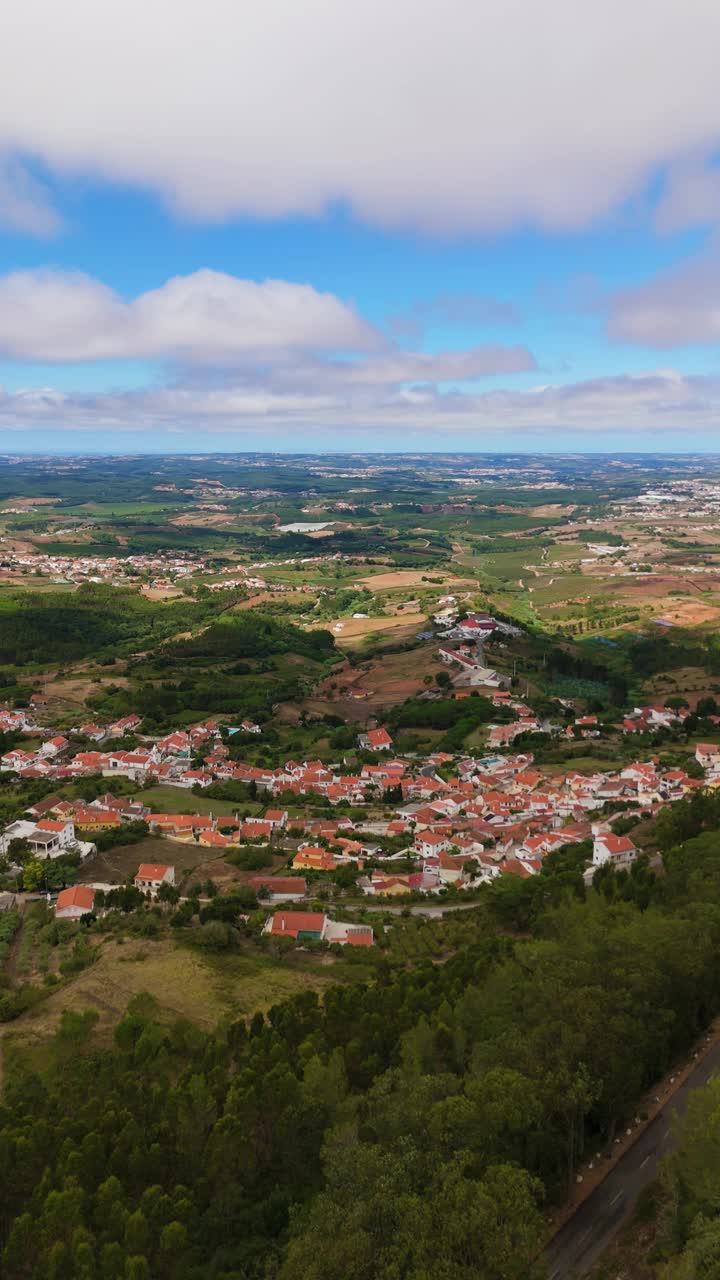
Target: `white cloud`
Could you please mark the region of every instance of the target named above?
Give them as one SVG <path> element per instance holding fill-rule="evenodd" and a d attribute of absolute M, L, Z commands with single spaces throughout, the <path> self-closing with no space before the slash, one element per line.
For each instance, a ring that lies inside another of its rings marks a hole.
<path fill-rule="evenodd" d="M 333 386 L 307 391 L 251 383 L 220 387 L 178 386 L 123 392 L 65 394 L 49 388 L 0 393 L 0 426 L 20 431 L 38 426 L 102 431 L 151 430 L 163 434 L 183 429 L 193 432 L 257 433 L 260 437 L 273 428 L 325 433 L 325 438 L 335 440 L 338 428 L 357 427 L 392 433 L 394 447 L 402 440 L 402 431 L 426 430 L 463 433 L 466 437 L 474 432 L 501 436 L 518 429 L 563 431 L 571 448 L 578 448 L 589 433 L 613 433 L 624 447 L 630 430 L 659 438 L 662 433 L 696 431 L 716 437 L 720 431 L 720 378 L 682 375 L 671 370 L 640 375 L 599 378 L 568 385 L 537 386 L 529 390 L 460 391 L 442 392 L 431 386 Z"/>
<path fill-rule="evenodd" d="M 0 354 L 17 359 L 65 362 L 110 359 L 176 358 L 195 363 L 254 358 L 287 349 L 377 349 L 383 340 L 352 306 L 328 293 L 320 293 L 311 286 L 272 279 L 261 283 L 203 269 L 188 276 L 172 278 L 160 287 L 126 302 L 106 285 L 83 274 L 52 271 L 15 272 L 0 278 Z"/>
<path fill-rule="evenodd" d="M 137 359 L 174 361 L 184 369 L 184 377 L 207 381 L 211 371 L 231 370 L 246 383 L 262 386 L 271 384 L 312 394 L 317 386 L 389 385 L 415 381 L 465 381 L 491 375 L 533 370 L 537 363 L 525 345 L 484 344 L 465 350 L 431 354 L 404 350 L 391 344 L 353 308 L 331 293 L 320 293 L 310 286 L 275 279 L 259 283 L 203 269 L 187 277 L 178 277 L 127 302 L 105 284 L 83 274 L 51 271 L 16 272 L 0 278 L 0 356 L 17 360 L 63 363 Z"/>
<path fill-rule="evenodd" d="M 708 156 L 720 141 L 717 52 L 720 42 L 720 7 L 715 0 L 545 0 L 391 0 L 151 0 L 4 0 L 2 25 L 3 73 L 0 82 L 0 147 L 36 158 L 56 173 L 97 177 L 152 189 L 187 215 L 202 217 L 315 215 L 341 201 L 370 223 L 445 232 L 501 228 L 531 222 L 555 229 L 579 227 L 612 211 L 639 193 L 658 168 Z"/>
<path fill-rule="evenodd" d="M 715 343 L 720 341 L 720 260 L 698 260 L 664 272 L 640 285 L 616 291 L 609 299 L 608 330 L 611 337 L 623 341 L 660 348 L 678 347 L 695 344 Z"/>

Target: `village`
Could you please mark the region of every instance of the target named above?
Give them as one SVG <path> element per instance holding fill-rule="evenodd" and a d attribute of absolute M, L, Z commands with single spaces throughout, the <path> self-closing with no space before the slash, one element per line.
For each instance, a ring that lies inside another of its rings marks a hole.
<path fill-rule="evenodd" d="M 90 874 L 60 891 L 54 905 L 57 918 L 77 920 L 96 911 L 96 893 L 111 891 L 114 885 L 91 878 L 98 836 L 134 822 L 163 842 L 165 859 L 139 865 L 132 883 L 153 901 L 177 886 L 173 847 L 194 845 L 219 857 L 247 847 L 269 849 L 279 864 L 246 882 L 269 911 L 264 931 L 268 936 L 363 946 L 373 945 L 373 928 L 333 919 L 329 913 L 301 909 L 316 896 L 319 885 L 339 877 L 356 903 L 402 899 L 433 902 L 473 892 L 505 875 L 527 879 L 540 874 L 545 857 L 565 846 L 587 842 L 586 884 L 604 864 L 627 871 L 640 854 L 630 835 L 613 830 L 619 818 L 647 819 L 696 790 L 720 785 L 720 745 L 700 744 L 695 749 L 696 777 L 681 768 L 664 768 L 653 757 L 592 773 L 536 767 L 532 751 L 511 752 L 514 739 L 527 732 L 563 739 L 597 739 L 603 733 L 597 716 L 584 713 L 565 726 L 541 720 L 483 660 L 483 642 L 491 635 L 517 631 L 486 614 L 471 614 L 457 624 L 451 610 L 438 654 L 453 667 L 453 699 L 482 691 L 498 714 L 499 723 L 488 725 L 485 754 L 396 754 L 391 733 L 381 725 L 357 733 L 360 762 L 351 754 L 332 762 L 290 759 L 277 769 L 250 764 L 231 756 L 229 745 L 239 735 L 261 735 L 261 726 L 245 719 L 235 726 L 212 719 L 159 736 L 142 735 L 142 718 L 132 713 L 111 724 L 85 723 L 77 731 L 93 748 L 77 750 L 71 732 L 65 736 L 37 723 L 47 719 L 46 699 L 35 694 L 27 708 L 0 709 L 0 732 L 33 738 L 31 750 L 18 744 L 0 757 L 0 771 L 21 781 L 46 781 L 49 789 L 91 778 L 107 780 L 107 791 L 88 801 L 48 794 L 0 834 L 0 854 L 15 873 L 23 868 L 12 856 L 18 848 L 43 861 L 73 852 Z M 190 797 L 227 783 L 242 784 L 256 797 L 260 812 L 244 817 L 236 812 L 188 811 Z M 682 725 L 688 709 L 657 705 L 629 708 L 621 722 L 624 737 Z M 157 812 L 142 798 L 147 789 L 159 787 L 178 791 L 178 812 Z M 132 794 L 114 794 L 113 779 L 132 785 Z M 322 817 L 302 808 L 318 800 L 327 807 Z M 102 747 L 129 738 L 133 745 Z"/>

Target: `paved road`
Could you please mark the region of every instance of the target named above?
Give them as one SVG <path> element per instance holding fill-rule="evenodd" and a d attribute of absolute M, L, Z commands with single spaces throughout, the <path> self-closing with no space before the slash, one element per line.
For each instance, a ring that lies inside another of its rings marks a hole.
<path fill-rule="evenodd" d="M 705 1084 L 720 1070 L 720 1041 L 705 1056 L 680 1088 L 597 1189 L 553 1239 L 546 1252 L 548 1280 L 572 1280 L 587 1273 L 609 1245 L 622 1223 L 629 1217 L 640 1191 L 656 1177 L 659 1162 L 672 1148 L 672 1119 L 674 1112 L 681 1116 L 686 1109 L 689 1092 Z"/>
<path fill-rule="evenodd" d="M 452 903 L 440 906 L 427 906 L 423 904 L 417 904 L 410 906 L 386 906 L 362 904 L 364 911 L 379 913 L 399 915 L 409 910 L 410 914 L 418 916 L 424 916 L 431 919 L 440 918 L 444 915 L 453 912 L 477 909 L 483 904 L 477 900 L 461 903 Z"/>

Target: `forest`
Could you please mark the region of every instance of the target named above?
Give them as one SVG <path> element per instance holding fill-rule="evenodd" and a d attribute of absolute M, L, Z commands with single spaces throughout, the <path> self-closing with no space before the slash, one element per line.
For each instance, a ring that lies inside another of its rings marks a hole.
<path fill-rule="evenodd" d="M 218 601 L 199 603 L 188 599 L 169 603 L 162 609 L 136 592 L 87 583 L 75 591 L 4 593 L 0 607 L 0 662 L 18 666 L 81 659 L 90 655 L 101 657 L 105 653 L 115 657 L 146 642 L 156 644 L 180 630 L 199 624 L 219 608 Z"/>
<path fill-rule="evenodd" d="M 41 1068 L 33 1057 L 10 1058 L 0 1114 L 0 1232 L 3 1276 L 41 1280 L 177 1278 L 181 1280 L 476 1280 L 525 1280 L 542 1275 L 543 1214 L 567 1195 L 577 1161 L 634 1113 L 641 1094 L 685 1052 L 720 1008 L 720 834 L 685 800 L 675 806 L 679 826 L 665 833 L 667 875 L 638 877 L 641 892 L 619 891 L 586 891 L 573 851 L 547 859 L 542 874 L 529 882 L 506 876 L 478 905 L 476 938 L 440 964 L 395 965 L 381 956 L 372 981 L 331 985 L 321 1001 L 310 991 L 208 1034 L 183 1021 L 166 1022 L 148 997 L 136 997 L 117 1026 L 112 1046 L 95 1040 L 93 1012 L 66 1011 Z M 688 834 L 673 845 L 686 813 Z"/>

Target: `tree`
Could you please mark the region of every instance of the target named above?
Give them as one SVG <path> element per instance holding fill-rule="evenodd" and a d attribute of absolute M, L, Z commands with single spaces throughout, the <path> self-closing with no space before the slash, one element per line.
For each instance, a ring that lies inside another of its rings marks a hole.
<path fill-rule="evenodd" d="M 150 1238 L 150 1230 L 145 1216 L 139 1208 L 127 1218 L 124 1239 L 125 1248 L 132 1254 L 136 1254 L 147 1249 Z"/>
<path fill-rule="evenodd" d="M 26 892 L 38 892 L 43 886 L 45 871 L 43 863 L 38 859 L 32 859 L 25 863 L 22 874 L 23 887 Z"/>

